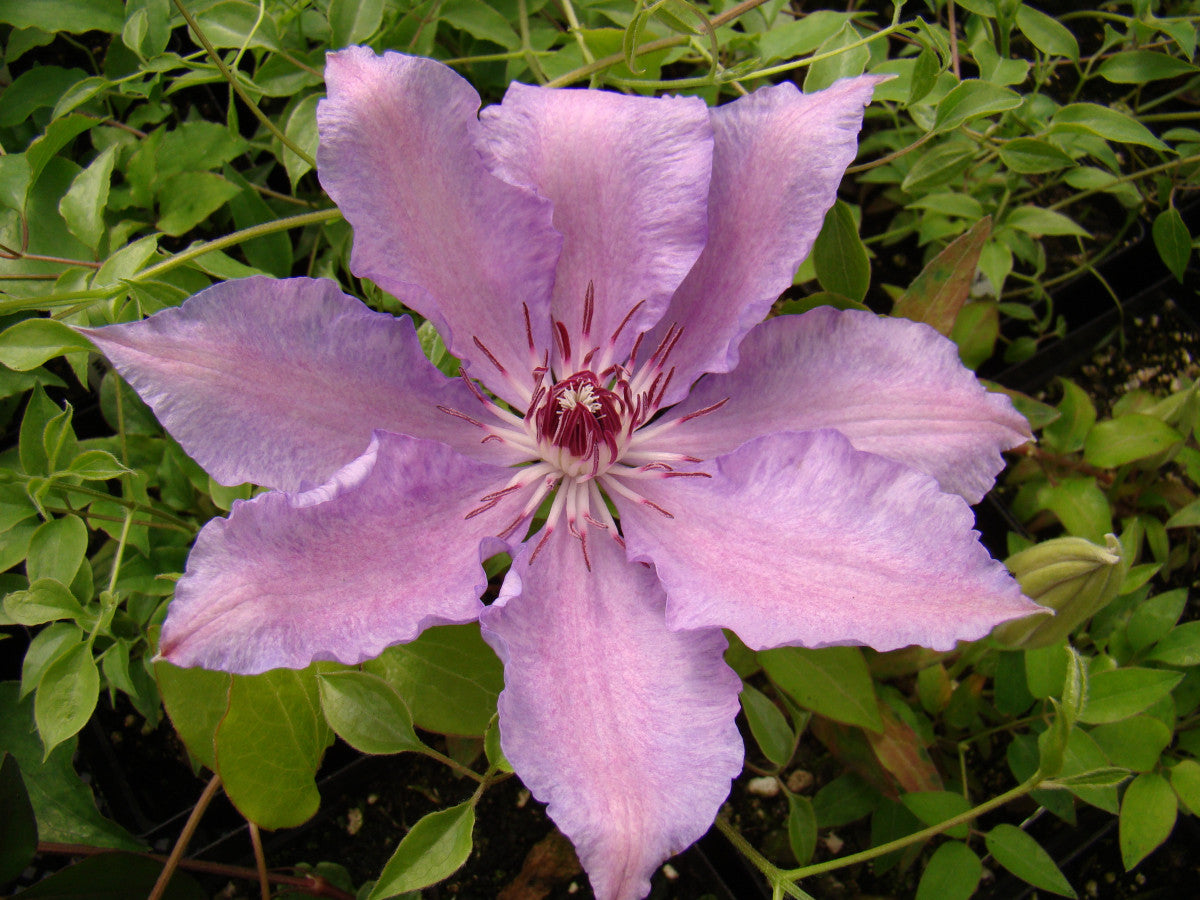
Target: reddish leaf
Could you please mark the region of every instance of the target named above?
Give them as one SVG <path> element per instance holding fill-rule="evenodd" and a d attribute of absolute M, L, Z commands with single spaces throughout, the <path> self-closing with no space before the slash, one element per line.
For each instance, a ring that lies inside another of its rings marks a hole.
<path fill-rule="evenodd" d="M 986 216 L 957 238 L 931 260 L 895 304 L 893 315 L 928 324 L 944 335 L 949 336 L 959 312 L 966 300 L 973 280 L 982 248 L 991 232 L 991 218 Z"/>
<path fill-rule="evenodd" d="M 943 788 L 941 777 L 917 734 L 906 724 L 895 716 L 885 705 L 881 704 L 880 710 L 884 725 L 883 734 L 867 733 L 866 737 L 879 761 L 905 792 L 937 791 Z"/>

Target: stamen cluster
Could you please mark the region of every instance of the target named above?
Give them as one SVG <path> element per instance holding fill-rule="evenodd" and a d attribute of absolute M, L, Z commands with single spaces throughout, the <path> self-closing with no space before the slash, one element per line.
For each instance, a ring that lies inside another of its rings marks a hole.
<path fill-rule="evenodd" d="M 480 498 L 482 505 L 467 514 L 470 519 L 496 506 L 503 497 L 533 487 L 522 511 L 499 537 L 508 537 L 535 512 L 543 500 L 558 486 L 533 558 L 564 517 L 570 534 L 579 539 L 587 560 L 587 526 L 599 528 L 623 544 L 619 529 L 608 508 L 605 495 L 619 495 L 645 505 L 672 519 L 672 514 L 640 494 L 627 482 L 646 477 L 710 477 L 704 472 L 676 471 L 677 464 L 701 462 L 699 458 L 679 453 L 639 450 L 639 443 L 680 423 L 720 408 L 725 400 L 669 423 L 642 427 L 658 412 L 675 371 L 665 365 L 683 330 L 672 324 L 644 364 L 637 361 L 644 334 L 639 334 L 625 363 L 612 362 L 618 337 L 643 303 L 634 305 L 606 343 L 597 344 L 590 341 L 595 291 L 590 283 L 585 296 L 581 333 L 583 347 L 572 347 L 569 330 L 560 320 L 553 323 L 556 357 L 552 366 L 548 352 L 533 369 L 533 390 L 512 377 L 476 337 L 473 341 L 519 393 L 527 398 L 525 415 L 520 418 L 487 396 L 463 373 L 464 381 L 495 421 L 487 424 L 461 411 L 443 407 L 441 411 L 472 423 L 488 433 L 481 440 L 502 442 L 528 453 L 528 464 L 520 465 L 507 487 Z M 526 310 L 527 334 L 531 355 L 537 355 Z"/>

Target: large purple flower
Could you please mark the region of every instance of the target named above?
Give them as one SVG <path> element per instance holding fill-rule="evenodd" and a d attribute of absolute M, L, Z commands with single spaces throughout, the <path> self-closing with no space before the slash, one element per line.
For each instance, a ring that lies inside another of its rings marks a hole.
<path fill-rule="evenodd" d="M 327 58 L 328 99 L 318 108 L 320 180 L 355 229 L 351 266 L 433 322 L 470 377 L 447 379 L 425 360 L 410 320 L 373 312 L 326 280 L 254 278 L 217 285 L 150 319 L 87 332 L 192 456 L 222 483 L 254 482 L 272 488 L 202 529 L 162 631 L 161 654 L 172 662 L 250 674 L 329 658 L 355 664 L 436 624 L 477 621 L 506 666 L 500 709 L 504 753 L 578 850 L 599 898 L 642 898 L 654 867 L 707 830 L 741 765 L 743 749 L 734 721 L 740 681 L 722 660 L 725 626 L 754 648 L 862 643 L 884 650 L 916 643 L 943 649 L 1037 609 L 977 541 L 970 510 L 1002 467 L 1001 451 L 1028 439 L 1028 425 L 1004 397 L 983 390 L 944 338 L 920 324 L 828 309 L 759 323 L 809 250 L 849 160 L 875 78 L 848 79 L 812 96 L 780 84 L 711 111 L 698 98 L 648 98 L 512 85 L 502 104 L 478 112 L 479 97 L 463 79 L 434 61 L 352 47 Z M 515 556 L 498 601 L 484 607 L 482 559 L 503 548 Z M 544 524 L 528 535 L 539 509 L 549 507 Z"/>

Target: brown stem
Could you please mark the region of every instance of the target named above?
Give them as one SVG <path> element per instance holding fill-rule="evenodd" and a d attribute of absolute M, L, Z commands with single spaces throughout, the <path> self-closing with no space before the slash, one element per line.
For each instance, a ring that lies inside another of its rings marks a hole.
<path fill-rule="evenodd" d="M 0 257 L 12 260 L 22 260 L 57 263 L 74 266 L 82 266 L 96 269 L 100 268 L 102 264 L 98 262 L 27 253 L 23 250 L 19 251 L 0 244 Z"/>
<path fill-rule="evenodd" d="M 270 887 L 265 857 L 259 828 L 255 823 L 248 821 L 249 831 L 255 858 L 262 900 L 270 900 Z"/>
<path fill-rule="evenodd" d="M 185 824 L 178 840 L 173 848 L 155 885 L 147 900 L 161 900 L 166 888 L 186 849 L 205 811 L 219 789 L 221 783 L 219 775 L 214 774 L 206 786 Z"/>
<path fill-rule="evenodd" d="M 317 897 L 325 897 L 334 900 L 355 900 L 354 895 L 338 888 L 316 875 L 299 876 L 270 873 L 268 877 L 270 881 Z M 201 873 L 253 881 L 259 877 L 256 870 L 244 867 L 192 859 L 180 859 L 177 868 Z M 39 842 L 37 852 L 73 856 L 93 856 L 116 852 L 111 848 L 87 845 L 50 842 Z M 139 851 L 136 855 L 162 863 L 166 862 L 167 856 Z"/>

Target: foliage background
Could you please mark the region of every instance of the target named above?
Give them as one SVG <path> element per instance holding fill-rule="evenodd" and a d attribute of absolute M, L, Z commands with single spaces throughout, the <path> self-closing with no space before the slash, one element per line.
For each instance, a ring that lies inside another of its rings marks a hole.
<path fill-rule="evenodd" d="M 221 488 L 196 466 L 68 324 L 98 325 L 150 315 L 217 281 L 258 273 L 331 277 L 381 311 L 405 312 L 396 300 L 347 271 L 351 232 L 315 181 L 316 111 L 326 50 L 357 42 L 445 59 L 494 102 L 512 79 L 638 92 L 695 92 L 713 104 L 784 78 L 813 90 L 862 71 L 893 73 L 868 111 L 859 159 L 780 313 L 821 305 L 862 306 L 927 322 L 955 339 L 967 364 L 993 376 L 1058 344 L 1070 321 L 1057 289 L 1068 284 L 1087 314 L 1117 310 L 1117 326 L 1096 335 L 1120 349 L 1123 302 L 1103 264 L 1131 242 L 1152 246 L 1178 306 L 1195 308 L 1193 217 L 1187 216 L 1200 164 L 1195 54 L 1200 10 L 1194 0 L 1059 4 L 980 0 L 844 3 L 826 10 L 780 0 L 742 2 L 479 0 L 0 0 L 0 150 L 0 551 L 1 622 L 14 660 L 0 693 L 5 814 L 22 836 L 0 855 L 0 881 L 19 875 L 42 842 L 137 850 L 140 838 L 100 813 L 74 765 L 79 733 L 99 705 L 130 705 L 150 730 L 167 714 L 197 765 L 219 773 L 223 789 L 246 818 L 269 829 L 300 824 L 318 808 L 315 772 L 335 734 L 366 753 L 424 753 L 465 778 L 461 802 L 420 821 L 384 870 L 373 897 L 418 888 L 450 875 L 471 851 L 475 807 L 484 789 L 506 774 L 493 721 L 500 666 L 473 629 L 439 629 L 356 670 L 329 665 L 244 679 L 151 663 L 165 606 L 198 527 L 254 488 Z M 1130 870 L 1167 839 L 1178 816 L 1200 814 L 1200 622 L 1193 588 L 1200 556 L 1200 412 L 1194 344 L 1184 326 L 1159 379 L 1132 380 L 1105 394 L 1065 378 L 1019 401 L 1040 439 L 1018 456 L 1002 492 L 1011 520 L 992 546 L 997 555 L 1042 547 L 1011 563 L 1031 594 L 1041 587 L 1085 611 L 1074 634 L 1040 646 L 984 641 L 949 655 L 910 651 L 881 655 L 850 648 L 729 653 L 748 686 L 742 696 L 749 764 L 736 798 L 754 778 L 774 793 L 777 822 L 742 822 L 736 808 L 722 827 L 766 874 L 776 896 L 795 895 L 824 871 L 844 864 L 825 839 L 837 828 L 875 871 L 923 897 L 970 897 L 986 863 L 1055 894 L 1075 891 L 1020 823 L 1044 813 L 1072 823 L 1081 803 L 1119 818 L 1121 863 Z M 458 369 L 431 328 L 420 329 L 429 356 L 448 373 Z M 442 868 L 421 866 L 431 842 L 445 850 Z M 1072 575 L 1054 580 L 1045 567 L 1070 563 Z M 980 819 L 1013 800 L 1019 813 Z M 1048 544 L 1062 534 L 1090 544 Z"/>

